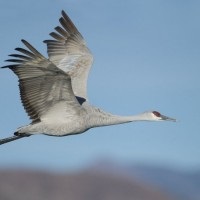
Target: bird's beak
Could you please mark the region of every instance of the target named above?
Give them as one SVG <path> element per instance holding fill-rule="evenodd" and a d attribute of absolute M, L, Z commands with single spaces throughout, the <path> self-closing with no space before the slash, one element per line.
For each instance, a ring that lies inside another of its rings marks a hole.
<path fill-rule="evenodd" d="M 160 116 L 161 118 L 161 120 L 170 121 L 176 122 L 177 120 L 173 118 L 162 115 Z"/>

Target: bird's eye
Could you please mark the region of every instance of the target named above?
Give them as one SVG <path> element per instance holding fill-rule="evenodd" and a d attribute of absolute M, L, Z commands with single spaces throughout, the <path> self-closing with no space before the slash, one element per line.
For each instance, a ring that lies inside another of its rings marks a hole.
<path fill-rule="evenodd" d="M 155 111 L 151 112 L 157 117 L 160 117 L 161 115 L 159 112 Z"/>

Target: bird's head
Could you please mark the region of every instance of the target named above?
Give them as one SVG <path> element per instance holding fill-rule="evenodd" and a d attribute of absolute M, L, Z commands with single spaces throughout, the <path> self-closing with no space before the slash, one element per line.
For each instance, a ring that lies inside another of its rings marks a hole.
<path fill-rule="evenodd" d="M 146 112 L 146 114 L 150 120 L 155 121 L 171 121 L 176 122 L 176 119 L 163 115 L 159 112 L 157 111 L 149 111 L 151 112 Z"/>

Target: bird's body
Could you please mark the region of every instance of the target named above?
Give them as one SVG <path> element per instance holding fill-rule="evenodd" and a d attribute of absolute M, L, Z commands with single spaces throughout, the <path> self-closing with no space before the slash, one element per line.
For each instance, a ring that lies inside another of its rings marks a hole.
<path fill-rule="evenodd" d="M 55 39 L 43 41 L 47 44 L 48 59 L 42 55 L 32 46 L 25 40 L 22 41 L 28 50 L 21 48 L 15 48 L 21 54 L 10 54 L 13 58 L 6 61 L 12 62 L 13 64 L 3 67 L 11 69 L 19 78 L 19 82 L 20 94 L 23 105 L 32 122 L 28 125 L 21 127 L 15 132 L 15 136 L 5 139 L 0 140 L 0 144 L 12 141 L 23 137 L 41 133 L 43 134 L 55 136 L 61 136 L 77 134 L 84 132 L 91 128 L 95 127 L 119 124 L 134 121 L 147 121 L 170 120 L 174 121 L 174 119 L 162 115 L 156 111 L 145 112 L 139 115 L 131 116 L 118 116 L 101 110 L 89 104 L 87 93 L 87 79 L 93 61 L 93 57 L 82 36 L 64 11 L 62 11 L 62 16 L 59 21 L 61 25 L 55 28 L 56 32 L 49 33 Z"/>
<path fill-rule="evenodd" d="M 91 105 L 87 102 L 83 103 L 80 108 L 74 111 L 70 110 L 63 110 L 63 108 L 67 108 L 67 104 L 64 102 L 60 102 L 53 107 L 43 116 L 41 118 L 39 122 L 32 123 L 28 125 L 21 127 L 17 130 L 17 134 L 40 134 L 42 133 L 47 135 L 58 136 L 63 136 L 77 134 L 82 133 L 86 131 L 91 128 L 103 126 L 113 125 L 131 122 L 134 121 L 149 121 L 149 117 L 150 118 L 154 119 L 154 114 L 150 112 L 145 112 L 138 115 L 132 116 L 120 116 L 111 114 Z M 156 121 L 156 116 L 155 119 Z"/>
<path fill-rule="evenodd" d="M 45 115 L 41 117 L 41 121 L 19 128 L 17 132 L 20 133 L 31 133 L 29 134 L 43 133 L 49 135 L 58 136 L 62 136 L 76 134 L 84 132 L 89 129 L 94 127 L 110 125 L 125 123 L 131 121 L 131 117 L 129 118 L 127 117 L 117 116 L 104 112 L 97 108 L 90 105 L 86 102 L 80 106 L 79 110 L 74 111 L 77 113 L 74 113 L 71 111 L 64 110 L 64 113 L 63 110 L 64 106 L 65 108 L 65 102 L 60 102 L 62 103 L 57 104 L 48 111 Z"/>

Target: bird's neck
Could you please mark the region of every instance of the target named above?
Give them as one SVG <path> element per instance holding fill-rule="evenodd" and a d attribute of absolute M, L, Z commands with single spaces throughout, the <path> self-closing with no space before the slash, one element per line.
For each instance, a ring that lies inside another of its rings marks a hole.
<path fill-rule="evenodd" d="M 146 113 L 138 114 L 139 115 L 125 116 L 114 115 L 110 113 L 109 113 L 99 110 L 97 111 L 99 112 L 95 112 L 91 115 L 90 116 L 90 120 L 89 120 L 91 124 L 90 123 L 91 127 L 105 126 L 112 125 L 114 125 L 119 124 L 132 122 L 135 121 L 144 121 L 148 120 L 145 114 Z"/>

